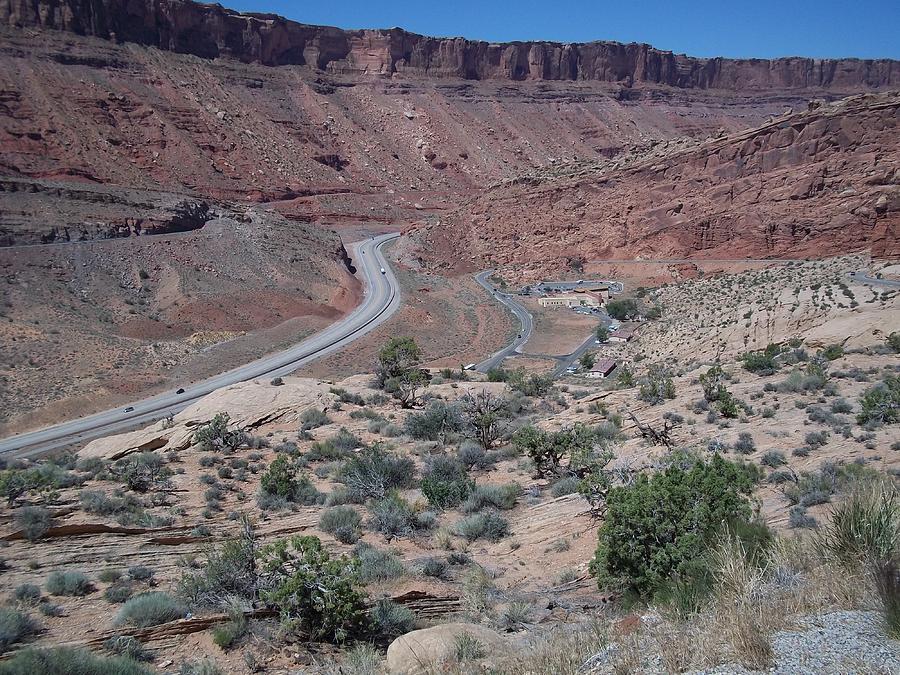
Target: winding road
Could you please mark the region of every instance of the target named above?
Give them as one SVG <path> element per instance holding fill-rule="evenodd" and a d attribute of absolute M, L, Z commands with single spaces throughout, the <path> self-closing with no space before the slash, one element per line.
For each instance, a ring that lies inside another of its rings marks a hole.
<path fill-rule="evenodd" d="M 505 358 L 520 349 L 529 339 L 533 330 L 533 317 L 512 295 L 499 291 L 488 281 L 488 277 L 492 274 L 494 270 L 487 270 L 475 275 L 475 280 L 498 301 L 508 308 L 519 320 L 520 328 L 516 338 L 511 343 L 476 365 L 475 370 L 484 373 L 500 365 Z"/>
<path fill-rule="evenodd" d="M 235 383 L 261 377 L 275 377 L 287 375 L 306 363 L 338 350 L 376 328 L 391 316 L 400 305 L 399 285 L 381 250 L 382 245 L 399 237 L 399 233 L 390 233 L 362 241 L 356 245 L 354 262 L 364 282 L 365 295 L 362 303 L 344 318 L 288 349 L 265 357 L 184 388 L 183 393 L 168 392 L 85 417 L 17 435 L 0 440 L 0 455 L 32 456 L 77 442 L 82 442 L 132 428 L 179 411 L 215 390 Z"/>

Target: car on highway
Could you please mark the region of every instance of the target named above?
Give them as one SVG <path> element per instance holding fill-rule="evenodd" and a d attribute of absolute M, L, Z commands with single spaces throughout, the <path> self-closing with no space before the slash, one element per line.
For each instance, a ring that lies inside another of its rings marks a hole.
<path fill-rule="evenodd" d="M 382 266 L 380 269 L 380 273 L 383 275 L 387 274 L 386 273 L 385 269 Z"/>
<path fill-rule="evenodd" d="M 128 413 L 134 411 L 134 407 L 130 406 L 124 409 L 124 412 Z"/>
<path fill-rule="evenodd" d="M 178 394 L 182 394 L 185 392 L 184 388 L 178 388 L 175 393 Z"/>

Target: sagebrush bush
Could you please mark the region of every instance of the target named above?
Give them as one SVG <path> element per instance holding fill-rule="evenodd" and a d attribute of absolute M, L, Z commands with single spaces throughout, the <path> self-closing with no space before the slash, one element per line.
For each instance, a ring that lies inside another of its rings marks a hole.
<path fill-rule="evenodd" d="M 440 509 L 453 507 L 469 496 L 475 484 L 468 476 L 465 466 L 458 459 L 440 455 L 430 459 L 426 466 L 421 483 L 421 491 L 430 504 Z"/>
<path fill-rule="evenodd" d="M 370 508 L 372 514 L 368 525 L 376 531 L 388 536 L 402 536 L 408 534 L 414 530 L 416 526 L 415 512 L 410 504 L 396 493 L 392 493 L 384 498 L 373 503 Z"/>
<path fill-rule="evenodd" d="M 752 435 L 748 432 L 741 432 L 734 444 L 734 451 L 740 454 L 749 454 L 755 451 L 756 447 Z"/>
<path fill-rule="evenodd" d="M 346 461 L 339 471 L 337 478 L 344 483 L 352 500 L 362 502 L 368 499 L 382 499 L 391 490 L 412 487 L 415 483 L 415 464 L 409 457 L 401 457 L 393 454 L 380 444 L 377 443 Z"/>
<path fill-rule="evenodd" d="M 151 579 L 154 574 L 153 570 L 145 566 L 130 566 L 127 571 L 128 576 L 132 579 L 138 581 L 145 581 Z"/>
<path fill-rule="evenodd" d="M 375 629 L 381 636 L 393 638 L 409 632 L 414 628 L 416 620 L 415 615 L 410 609 L 396 603 L 387 597 L 377 601 L 370 610 L 369 615 Z"/>
<path fill-rule="evenodd" d="M 0 653 L 5 653 L 14 644 L 36 633 L 40 628 L 39 624 L 26 613 L 9 607 L 0 607 Z"/>
<path fill-rule="evenodd" d="M 576 493 L 579 491 L 580 481 L 578 478 L 569 476 L 556 481 L 551 487 L 551 493 L 554 498 Z"/>
<path fill-rule="evenodd" d="M 261 508 L 271 508 L 277 506 L 280 500 L 291 503 L 309 506 L 322 503 L 325 496 L 317 491 L 307 475 L 298 475 L 298 465 L 286 455 L 280 453 L 261 476 L 260 493 L 257 502 Z"/>
<path fill-rule="evenodd" d="M 404 432 L 414 439 L 436 441 L 446 443 L 458 434 L 464 433 L 467 423 L 458 404 L 447 402 L 441 399 L 436 399 L 429 402 L 424 411 L 420 413 L 410 413 L 404 422 Z"/>
<path fill-rule="evenodd" d="M 16 587 L 13 593 L 14 599 L 25 604 L 36 604 L 41 601 L 42 595 L 41 590 L 36 584 L 24 583 Z"/>
<path fill-rule="evenodd" d="M 330 423 L 330 420 L 324 410 L 321 410 L 317 408 L 311 408 L 306 410 L 302 413 L 300 419 L 302 431 L 308 431 L 325 425 Z"/>
<path fill-rule="evenodd" d="M 354 554 L 359 562 L 359 578 L 364 583 L 389 581 L 403 576 L 407 571 L 399 558 L 389 551 L 378 549 L 370 545 L 361 542 L 355 549 Z"/>
<path fill-rule="evenodd" d="M 52 517 L 49 511 L 43 507 L 26 506 L 17 510 L 14 515 L 14 519 L 17 526 L 21 529 L 24 536 L 30 541 L 37 541 L 45 535 L 52 525 Z"/>
<path fill-rule="evenodd" d="M 319 521 L 319 528 L 323 531 L 333 535 L 339 541 L 347 544 L 354 543 L 360 538 L 362 518 L 356 509 L 349 506 L 336 506 L 324 510 Z"/>
<path fill-rule="evenodd" d="M 461 510 L 465 513 L 473 513 L 489 507 L 504 510 L 512 509 L 515 505 L 517 499 L 522 493 L 522 487 L 517 483 L 509 483 L 502 485 L 476 485 L 471 494 L 461 506 Z"/>
<path fill-rule="evenodd" d="M 491 511 L 481 511 L 481 512 L 465 517 L 458 521 L 454 527 L 454 532 L 468 540 L 472 541 L 482 538 L 494 542 L 498 541 L 509 534 L 509 525 L 505 518 L 498 513 Z"/>
<path fill-rule="evenodd" d="M 421 565 L 422 574 L 429 577 L 442 578 L 446 577 L 448 570 L 449 564 L 444 558 L 430 557 L 424 560 Z"/>
<path fill-rule="evenodd" d="M 54 571 L 49 575 L 45 585 L 48 592 L 53 595 L 64 596 L 83 596 L 93 591 L 93 586 L 87 576 L 80 572 L 76 571 Z"/>
<path fill-rule="evenodd" d="M 117 583 L 107 587 L 104 591 L 104 598 L 109 602 L 115 604 L 121 604 L 127 601 L 133 594 L 133 589 L 128 583 Z"/>
<path fill-rule="evenodd" d="M 122 656 L 105 657 L 97 655 L 84 648 L 60 647 L 37 649 L 26 649 L 18 652 L 7 661 L 0 663 L 0 675 L 34 675 L 41 674 L 54 675 L 58 674 L 73 675 L 153 675 L 151 671 L 133 659 Z"/>
<path fill-rule="evenodd" d="M 176 598 L 164 592 L 152 591 L 132 597 L 126 601 L 115 617 L 114 624 L 119 625 L 129 624 L 141 628 L 157 625 L 178 619 L 183 617 L 186 611 L 185 606 Z"/>
<path fill-rule="evenodd" d="M 112 655 L 123 656 L 136 661 L 149 661 L 153 659 L 152 654 L 145 650 L 141 642 L 136 637 L 125 635 L 116 635 L 103 642 L 103 649 Z"/>

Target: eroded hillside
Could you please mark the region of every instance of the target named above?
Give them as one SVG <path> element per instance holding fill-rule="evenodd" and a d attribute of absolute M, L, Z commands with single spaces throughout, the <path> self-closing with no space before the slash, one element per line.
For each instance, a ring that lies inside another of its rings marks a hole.
<path fill-rule="evenodd" d="M 648 258 L 735 258 L 820 257 L 850 251 L 870 250 L 877 257 L 898 256 L 900 197 L 900 150 L 897 131 L 900 114 L 900 96 L 891 93 L 850 98 L 830 105 L 815 104 L 803 112 L 777 116 L 760 127 L 696 143 L 689 141 L 654 144 L 622 157 L 538 171 L 493 187 L 424 230 L 422 235 L 431 259 L 451 266 L 466 258 L 483 265 L 508 265 L 535 279 L 542 272 L 565 270 L 575 260 Z"/>

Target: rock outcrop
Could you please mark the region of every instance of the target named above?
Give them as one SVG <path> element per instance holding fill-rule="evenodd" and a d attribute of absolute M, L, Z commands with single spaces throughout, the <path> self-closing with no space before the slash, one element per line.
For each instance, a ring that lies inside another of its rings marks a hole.
<path fill-rule="evenodd" d="M 697 143 L 659 144 L 617 159 L 535 171 L 527 177 L 490 188 L 441 222 L 426 227 L 422 249 L 450 266 L 467 259 L 480 266 L 514 265 L 533 274 L 565 268 L 574 251 L 587 260 L 643 258 L 773 258 L 822 257 L 869 249 L 876 257 L 900 256 L 900 94 L 854 96 L 832 105 L 814 106 L 807 112 L 776 117 L 761 127 Z"/>
<path fill-rule="evenodd" d="M 701 59 L 659 50 L 645 44 L 624 44 L 606 41 L 585 43 L 517 42 L 499 44 L 455 38 L 426 37 L 399 29 L 347 31 L 330 27 L 306 25 L 268 14 L 243 14 L 215 5 L 169 0 L 0 0 L 0 24 L 16 27 L 43 27 L 124 42 L 131 42 L 206 58 L 228 57 L 268 65 L 304 65 L 336 73 L 361 73 L 377 75 L 405 74 L 478 80 L 589 80 L 630 84 L 645 82 L 683 88 L 742 90 L 884 87 L 900 83 L 900 63 L 890 60 L 782 58 L 778 59 Z"/>
<path fill-rule="evenodd" d="M 497 660 L 507 654 L 509 648 L 505 640 L 496 632 L 484 626 L 468 623 L 447 623 L 424 629 L 416 630 L 399 637 L 392 642 L 387 651 L 387 669 L 393 675 L 424 675 L 431 672 L 441 664 L 454 656 L 460 636 L 467 635 L 480 646 L 479 655 Z"/>

